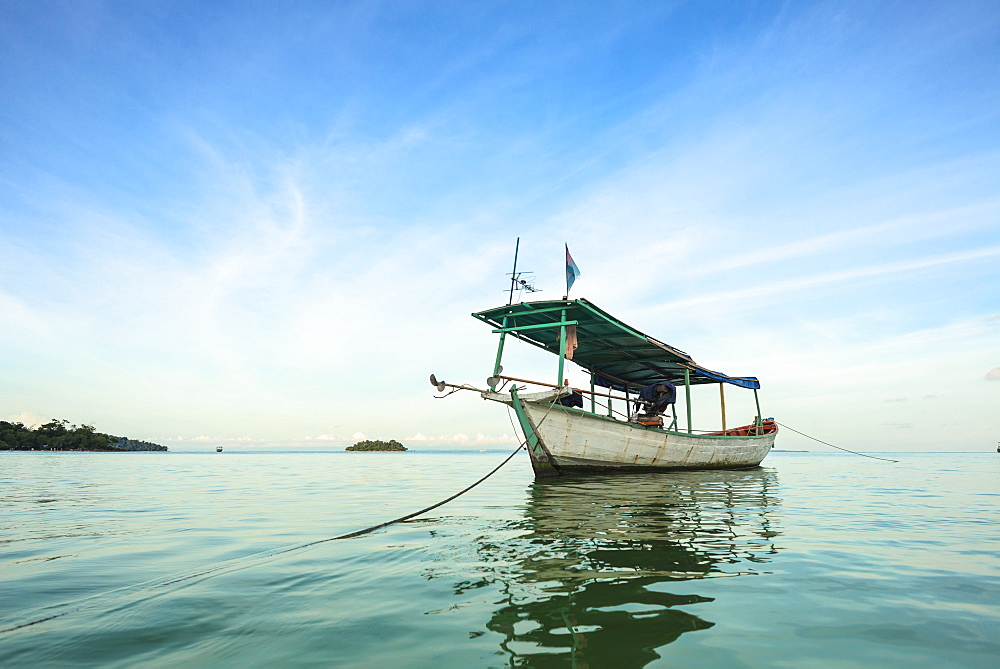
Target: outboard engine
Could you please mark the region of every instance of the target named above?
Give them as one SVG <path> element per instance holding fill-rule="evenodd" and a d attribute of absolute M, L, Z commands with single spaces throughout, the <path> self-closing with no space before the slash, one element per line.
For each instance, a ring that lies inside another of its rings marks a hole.
<path fill-rule="evenodd" d="M 666 381 L 661 381 L 645 387 L 641 390 L 635 404 L 636 414 L 633 420 L 640 425 L 663 427 L 663 414 L 668 407 L 676 403 L 676 386 Z"/>

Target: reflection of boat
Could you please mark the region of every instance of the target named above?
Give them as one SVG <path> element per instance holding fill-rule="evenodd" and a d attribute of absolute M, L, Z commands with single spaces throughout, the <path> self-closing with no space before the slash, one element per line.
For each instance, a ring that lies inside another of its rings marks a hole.
<path fill-rule="evenodd" d="M 223 451 L 223 447 L 221 446 L 217 446 L 216 448 L 216 452 L 221 452 Z"/>
<path fill-rule="evenodd" d="M 656 649 L 675 641 L 682 633 L 707 629 L 715 624 L 701 617 L 712 598 L 694 594 L 671 594 L 672 584 L 681 581 L 755 573 L 778 551 L 772 539 L 780 534 L 776 526 L 776 475 L 767 469 L 735 472 L 682 472 L 668 478 L 646 473 L 623 474 L 615 477 L 545 479 L 533 483 L 523 520 L 511 529 L 524 532 L 501 543 L 481 544 L 479 559 L 496 565 L 496 580 L 501 582 L 506 602 L 491 617 L 486 628 L 503 636 L 500 646 L 510 655 L 510 666 L 569 666 L 567 660 L 591 666 L 642 666 L 660 656 Z M 692 593 L 691 583 L 682 590 Z"/>
<path fill-rule="evenodd" d="M 492 376 L 487 380 L 488 390 L 442 382 L 432 375 L 430 381 L 442 391 L 447 387 L 480 392 L 483 398 L 512 406 L 525 437 L 536 476 L 556 476 L 576 470 L 629 470 L 738 469 L 758 466 L 773 445 L 778 428 L 774 420 L 762 418 L 757 394 L 760 384 L 755 377 L 732 377 L 700 367 L 688 354 L 635 330 L 584 299 L 517 303 L 472 314 L 501 335 Z M 558 372 L 555 384 L 503 376 L 500 363 L 507 334 L 558 356 Z M 691 386 L 701 384 L 719 385 L 723 429 L 711 431 L 692 429 Z M 733 428 L 726 427 L 725 386 L 753 390 L 758 415 L 751 424 Z M 589 389 L 570 387 L 564 377 L 564 362 L 570 359 L 590 375 Z M 677 394 L 684 396 L 686 425 L 678 427 Z M 522 393 L 527 387 L 519 382 L 549 388 L 544 392 Z M 664 427 L 664 411 L 674 407 L 672 420 Z M 500 392 L 511 382 L 509 392 Z"/>

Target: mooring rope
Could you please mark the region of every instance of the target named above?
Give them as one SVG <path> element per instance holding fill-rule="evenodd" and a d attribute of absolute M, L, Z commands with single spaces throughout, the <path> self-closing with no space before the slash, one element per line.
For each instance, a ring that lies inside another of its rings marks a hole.
<path fill-rule="evenodd" d="M 777 423 L 782 427 L 813 440 L 828 446 L 850 453 L 875 459 L 896 463 L 899 461 L 857 452 L 834 445 L 811 436 L 788 426 L 782 423 Z"/>
<path fill-rule="evenodd" d="M 357 537 L 391 525 L 405 521 L 429 512 L 463 495 L 488 479 L 505 465 L 521 450 L 526 446 L 528 439 L 526 434 L 524 440 L 496 467 L 484 476 L 467 487 L 443 500 L 422 509 L 400 517 L 359 530 L 345 534 L 271 551 L 263 551 L 238 558 L 191 574 L 187 574 L 164 581 L 158 581 L 148 585 L 140 584 L 110 591 L 93 597 L 104 597 L 123 590 L 150 590 L 190 580 L 227 569 L 246 568 L 241 564 L 253 559 L 262 560 L 296 551 L 327 542 Z M 0 630 L 0 635 L 52 620 L 80 611 L 97 607 L 101 602 L 95 602 L 65 611 Z M 544 423 L 555 404 L 553 401 L 536 427 Z"/>
<path fill-rule="evenodd" d="M 464 489 L 445 499 L 425 508 L 407 515 L 360 530 L 343 535 L 311 542 L 275 552 L 269 556 L 278 555 L 331 541 L 345 539 L 363 535 L 384 527 L 410 519 L 437 508 L 457 498 L 482 483 L 498 471 L 518 453 L 525 446 L 523 442 L 495 468 L 483 477 Z"/>
<path fill-rule="evenodd" d="M 239 563 L 254 559 L 261 560 L 288 553 L 327 542 L 351 538 L 367 534 L 379 529 L 414 518 L 437 508 L 463 495 L 488 479 L 510 461 L 526 445 L 526 439 L 496 467 L 484 476 L 462 490 L 434 504 L 412 513 L 350 533 L 297 545 L 279 550 L 263 551 L 238 558 L 192 574 L 188 574 L 165 581 L 158 581 L 149 585 L 130 586 L 95 596 L 105 597 L 118 591 L 131 589 L 148 590 L 159 588 L 189 580 L 224 570 L 241 568 Z M 0 635 L 52 620 L 77 612 L 99 606 L 100 601 L 89 604 L 3 629 L 0 629 Z"/>

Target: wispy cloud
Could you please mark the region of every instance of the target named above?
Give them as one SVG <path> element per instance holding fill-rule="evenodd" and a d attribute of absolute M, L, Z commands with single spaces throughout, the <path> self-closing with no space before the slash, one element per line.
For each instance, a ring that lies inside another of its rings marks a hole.
<path fill-rule="evenodd" d="M 48 422 L 50 419 L 31 411 L 27 411 L 19 414 L 6 416 L 3 420 L 13 423 L 20 423 L 31 429 L 33 429 Z"/>
<path fill-rule="evenodd" d="M 720 272 L 732 272 L 749 267 L 781 263 L 785 261 L 847 251 L 860 247 L 877 245 L 883 248 L 894 246 L 904 240 L 908 243 L 956 236 L 965 229 L 984 229 L 990 227 L 1000 213 L 1000 201 L 993 201 L 950 209 L 912 214 L 865 226 L 841 230 L 789 243 L 768 246 L 764 252 L 730 255 L 692 267 L 689 272 L 690 277 Z"/>
<path fill-rule="evenodd" d="M 866 282 L 870 279 L 887 278 L 903 274 L 909 274 L 948 265 L 980 261 L 1000 256 L 1000 245 L 987 248 L 852 269 L 767 283 L 742 289 L 703 295 L 660 304 L 656 309 L 660 311 L 672 311 L 711 303 L 744 304 L 751 300 L 769 298 L 784 293 L 809 290 L 828 285 L 842 285 Z"/>
<path fill-rule="evenodd" d="M 474 436 L 470 436 L 462 433 L 451 435 L 443 435 L 435 437 L 426 436 L 419 433 L 406 438 L 405 441 L 410 442 L 420 442 L 446 444 L 472 445 L 477 446 L 482 445 L 511 444 L 515 444 L 519 443 L 519 439 L 506 434 L 502 434 L 498 436 L 489 436 L 480 432 Z"/>

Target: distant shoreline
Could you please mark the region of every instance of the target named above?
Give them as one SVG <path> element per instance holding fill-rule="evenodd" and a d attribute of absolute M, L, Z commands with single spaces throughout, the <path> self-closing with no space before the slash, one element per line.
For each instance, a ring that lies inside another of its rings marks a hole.
<path fill-rule="evenodd" d="M 0 452 L 16 452 L 53 453 L 82 452 L 126 453 L 169 453 L 165 446 L 161 449 L 119 449 L 118 448 L 98 448 L 84 449 L 80 448 L 54 449 L 36 449 L 32 448 L 28 449 L 18 448 L 0 448 Z"/>
<path fill-rule="evenodd" d="M 0 450 L 49 452 L 66 451 L 89 452 L 166 452 L 169 448 L 155 443 L 97 432 L 93 425 L 72 425 L 65 420 L 55 419 L 33 428 L 19 422 L 0 421 Z"/>

